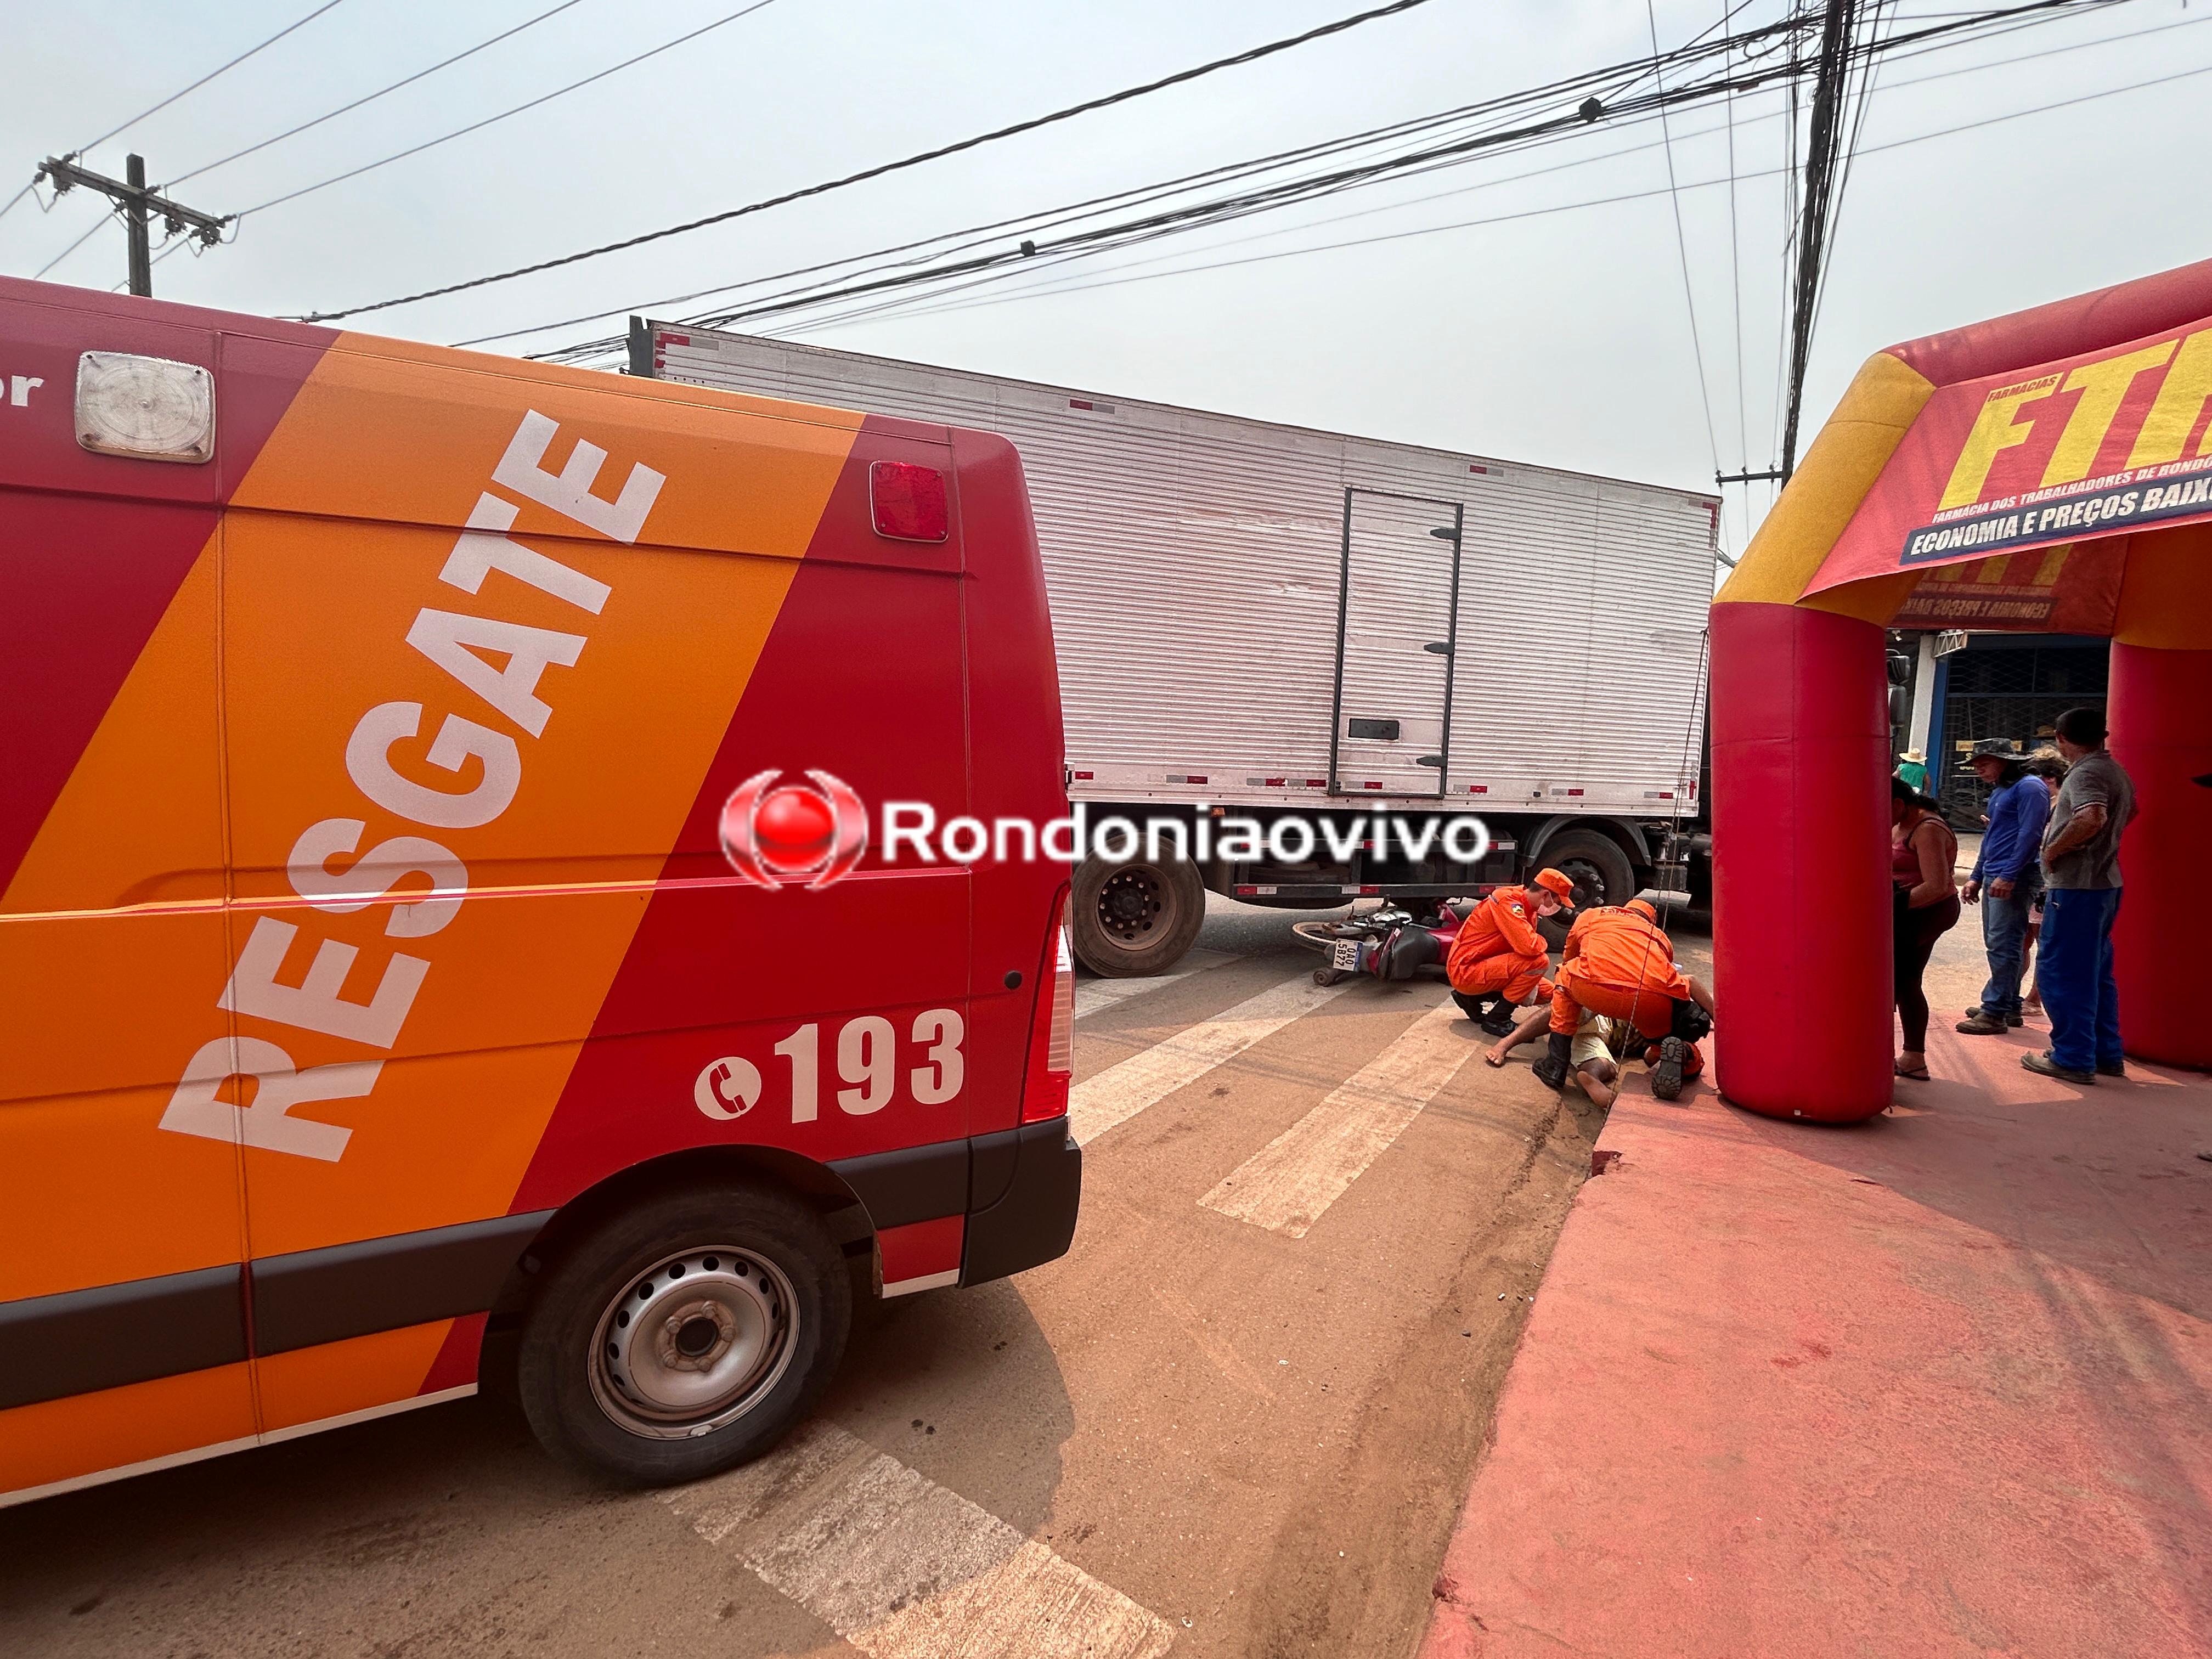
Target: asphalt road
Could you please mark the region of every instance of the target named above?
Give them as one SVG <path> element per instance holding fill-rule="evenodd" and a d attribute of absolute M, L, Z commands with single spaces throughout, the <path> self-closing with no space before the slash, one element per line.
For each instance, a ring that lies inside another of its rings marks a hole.
<path fill-rule="evenodd" d="M 1528 1304 L 1602 1119 L 1529 1076 L 1534 1048 L 1493 1072 L 1437 982 L 1318 989 L 1282 915 L 1220 902 L 1180 974 L 1147 983 L 1085 981 L 1079 997 L 1077 1125 L 1087 1149 L 1083 1222 L 1067 1258 L 1006 1282 L 861 1307 L 842 1376 L 812 1424 L 753 1468 L 673 1495 L 605 1490 L 544 1458 L 514 1412 L 488 1399 L 465 1401 L 0 1512 L 0 1653 L 57 1659 L 214 1656 L 1265 1656 L 1411 1653 L 1427 1615 L 1429 1587 Z M 1704 939 L 1682 937 L 1685 961 L 1702 964 Z"/>

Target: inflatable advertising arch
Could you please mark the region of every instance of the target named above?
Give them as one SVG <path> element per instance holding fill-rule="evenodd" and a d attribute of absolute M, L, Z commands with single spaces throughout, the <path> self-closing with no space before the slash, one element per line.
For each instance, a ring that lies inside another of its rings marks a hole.
<path fill-rule="evenodd" d="M 1863 366 L 1713 606 L 1711 687 L 1717 1075 L 1726 1099 L 1766 1115 L 1843 1124 L 1870 1118 L 1891 1103 L 1893 1057 L 1885 628 L 1960 629 L 2109 636 L 2108 743 L 2136 785 L 2139 816 L 2122 842 L 2126 896 L 2113 936 L 2123 1036 L 2129 1054 L 2165 1063 L 2212 1068 L 2212 1006 L 2206 1006 L 2205 882 L 2212 872 L 2212 791 L 2192 783 L 2212 767 L 2212 259 L 2169 272 L 1888 349 Z"/>

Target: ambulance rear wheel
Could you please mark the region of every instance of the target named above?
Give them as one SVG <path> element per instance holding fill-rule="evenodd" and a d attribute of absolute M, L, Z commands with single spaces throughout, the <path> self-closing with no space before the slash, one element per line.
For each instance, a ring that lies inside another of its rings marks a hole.
<path fill-rule="evenodd" d="M 1106 977 L 1140 977 L 1164 972 L 1188 951 L 1204 922 L 1206 890 L 1197 866 L 1185 860 L 1113 862 L 1094 858 L 1086 860 L 1075 872 L 1070 904 L 1072 944 L 1076 958 L 1094 972 Z"/>
<path fill-rule="evenodd" d="M 851 1289 L 842 1254 L 813 1210 L 769 1186 L 690 1187 L 645 1200 L 601 1222 L 561 1254 L 525 1319 L 518 1359 L 518 1393 L 534 1433 L 560 1459 L 626 1484 L 658 1485 L 697 1480 L 763 1453 L 817 1399 L 839 1362 L 849 1328 Z"/>

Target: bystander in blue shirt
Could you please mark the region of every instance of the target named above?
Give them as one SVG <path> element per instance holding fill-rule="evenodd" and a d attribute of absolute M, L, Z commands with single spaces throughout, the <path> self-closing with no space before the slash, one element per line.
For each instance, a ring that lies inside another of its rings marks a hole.
<path fill-rule="evenodd" d="M 2051 795 L 2040 778 L 2030 775 L 1996 789 L 1988 799 L 1988 825 L 1971 879 L 1978 883 L 2002 879 L 2018 883 L 2039 873 L 2041 842 L 2051 808 Z"/>
<path fill-rule="evenodd" d="M 2021 991 L 2031 908 L 2041 889 L 2040 845 L 2051 807 L 2050 794 L 2039 776 L 2021 775 L 2021 761 L 2002 739 L 1978 744 L 1970 764 L 1978 775 L 1995 787 L 1988 800 L 1987 825 L 1979 855 L 1961 897 L 1981 906 L 1984 941 L 1991 972 L 1978 1004 L 1955 1029 L 1966 1035 L 1996 1035 L 2024 1023 Z"/>

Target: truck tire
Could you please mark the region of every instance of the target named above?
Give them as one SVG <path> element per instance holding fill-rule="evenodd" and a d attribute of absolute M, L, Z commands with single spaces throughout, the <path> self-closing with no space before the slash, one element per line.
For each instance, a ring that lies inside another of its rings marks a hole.
<path fill-rule="evenodd" d="M 1539 867 L 1556 867 L 1575 882 L 1577 910 L 1592 904 L 1617 906 L 1627 902 L 1638 891 L 1631 861 L 1617 843 L 1601 832 L 1587 830 L 1565 830 L 1543 842 L 1535 861 Z"/>
<path fill-rule="evenodd" d="M 516 1371 L 520 1403 L 538 1439 L 563 1462 L 624 1484 L 659 1485 L 694 1481 L 763 1453 L 818 1396 L 840 1360 L 851 1322 L 851 1286 L 843 1258 L 817 1214 L 785 1193 L 764 1185 L 734 1183 L 665 1192 L 611 1216 L 577 1239 L 552 1266 L 524 1322 Z"/>
<path fill-rule="evenodd" d="M 1084 861 L 1074 875 L 1070 905 L 1072 944 L 1074 955 L 1085 967 L 1105 977 L 1143 977 L 1164 972 L 1188 951 L 1204 922 L 1206 889 L 1197 867 L 1187 860 L 1108 861 L 1093 857 Z"/>

